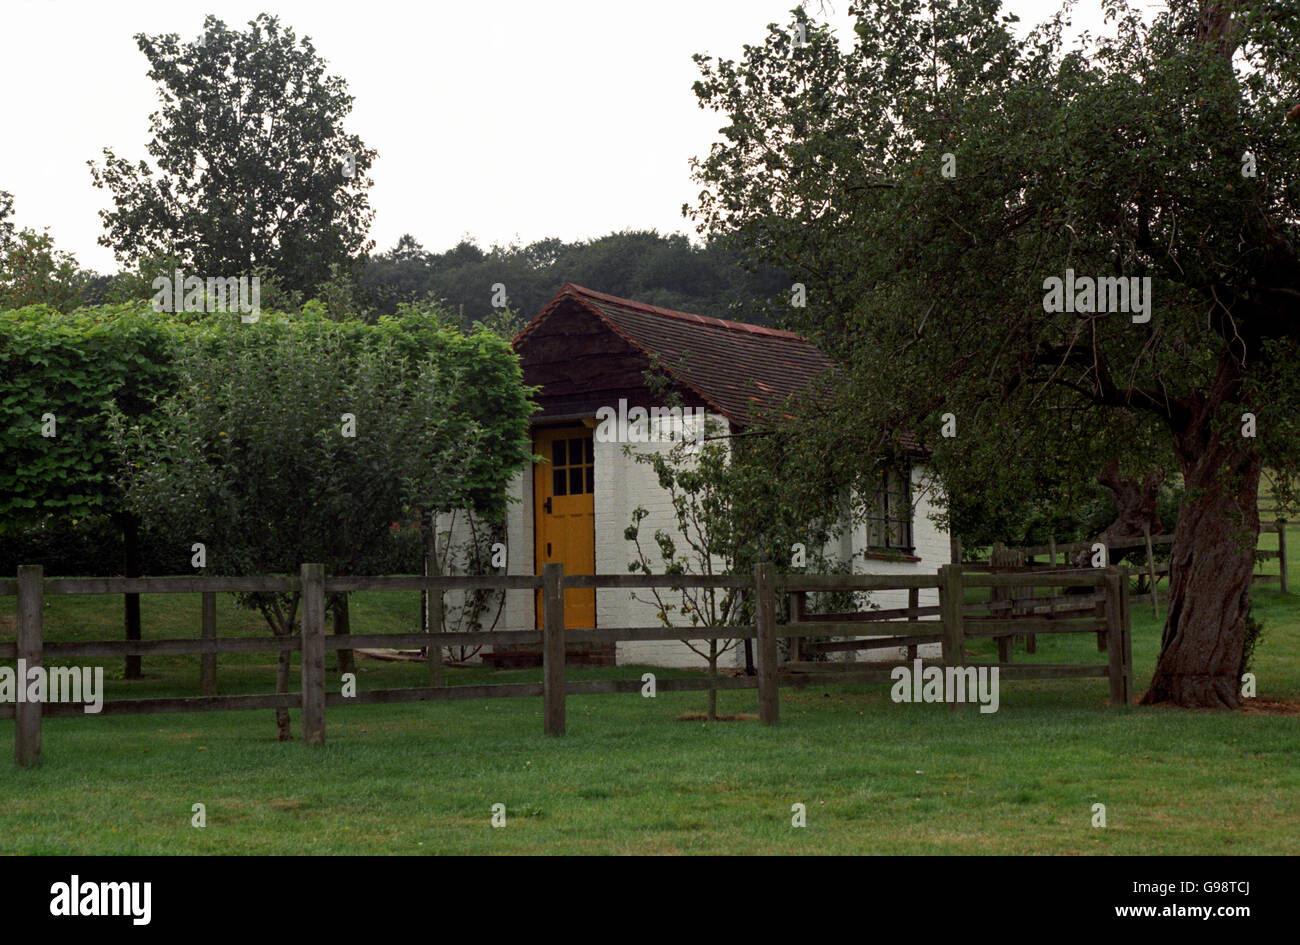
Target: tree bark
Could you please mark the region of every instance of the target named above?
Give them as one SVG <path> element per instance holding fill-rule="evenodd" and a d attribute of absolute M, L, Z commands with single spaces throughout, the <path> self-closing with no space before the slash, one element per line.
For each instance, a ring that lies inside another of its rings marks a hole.
<path fill-rule="evenodd" d="M 300 592 L 296 591 L 290 596 L 287 612 L 281 610 L 277 602 L 273 602 L 262 606 L 262 613 L 276 638 L 291 638 L 297 629 L 297 617 Z M 276 678 L 276 693 L 281 694 L 288 692 L 292 657 L 292 651 L 282 650 L 278 652 Z M 279 741 L 291 741 L 290 715 L 288 709 L 278 707 L 274 710 Z"/>
<path fill-rule="evenodd" d="M 1121 477 L 1118 461 L 1113 459 L 1098 473 L 1097 481 L 1112 492 L 1116 508 L 1116 518 L 1102 533 L 1109 539 L 1136 538 L 1144 534 L 1144 526 L 1154 535 L 1162 534 L 1163 526 L 1157 511 L 1160 487 L 1165 478 L 1165 470 L 1157 468 L 1148 469 L 1141 479 L 1125 479 Z"/>
<path fill-rule="evenodd" d="M 1215 431 L 1210 426 L 1219 406 L 1231 402 L 1236 391 L 1235 371 L 1222 369 L 1211 395 L 1195 406 L 1183 429 L 1175 432 L 1174 445 L 1183 470 L 1185 496 L 1174 533 L 1171 560 L 1169 609 L 1156 670 L 1142 704 L 1168 703 L 1189 708 L 1240 708 L 1241 703 L 1239 672 L 1246 632 L 1246 621 L 1259 527 L 1257 500 L 1262 465 L 1253 440 L 1242 436 L 1239 428 Z"/>
<path fill-rule="evenodd" d="M 717 640 L 711 640 L 708 662 L 708 670 L 711 686 L 716 683 L 718 655 L 717 650 Z M 711 687 L 707 694 L 707 720 L 712 722 L 717 720 L 717 690 Z"/>
<path fill-rule="evenodd" d="M 283 650 L 278 653 L 276 680 L 276 693 L 287 693 L 291 666 L 291 651 Z M 292 739 L 289 712 L 286 708 L 276 708 L 275 713 L 278 741 L 288 741 Z"/>

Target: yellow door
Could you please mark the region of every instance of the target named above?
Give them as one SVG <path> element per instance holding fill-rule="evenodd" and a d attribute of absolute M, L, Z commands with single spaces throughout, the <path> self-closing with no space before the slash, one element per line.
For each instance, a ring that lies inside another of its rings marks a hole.
<path fill-rule="evenodd" d="M 565 574 L 595 574 L 594 535 L 594 468 L 593 431 L 585 426 L 541 429 L 535 434 L 534 452 L 546 460 L 534 466 L 535 552 L 536 572 L 541 573 L 543 563 L 562 562 Z M 565 628 L 595 628 L 595 589 L 565 590 Z M 536 626 L 541 627 L 542 612 L 540 590 L 537 595 Z"/>

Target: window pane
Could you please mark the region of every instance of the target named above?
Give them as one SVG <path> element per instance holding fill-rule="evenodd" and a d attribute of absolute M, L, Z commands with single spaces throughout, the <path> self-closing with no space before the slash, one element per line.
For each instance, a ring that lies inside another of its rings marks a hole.
<path fill-rule="evenodd" d="M 594 466 L 586 466 L 586 492 L 589 494 L 594 494 Z"/>
<path fill-rule="evenodd" d="M 583 440 L 579 439 L 570 439 L 568 442 L 568 450 L 569 464 L 574 465 L 580 465 L 583 461 Z"/>
<path fill-rule="evenodd" d="M 558 496 L 563 496 L 567 494 L 566 487 L 566 480 L 565 471 L 561 469 L 555 469 L 553 472 L 553 495 Z"/>
<path fill-rule="evenodd" d="M 575 495 L 582 494 L 583 490 L 583 472 L 582 467 L 575 466 L 568 469 L 569 477 L 569 493 Z"/>
<path fill-rule="evenodd" d="M 585 445 L 585 462 L 588 464 L 594 464 L 594 439 L 589 438 L 584 441 Z"/>
<path fill-rule="evenodd" d="M 553 442 L 553 465 L 557 467 L 566 465 L 566 441 L 558 439 Z"/>

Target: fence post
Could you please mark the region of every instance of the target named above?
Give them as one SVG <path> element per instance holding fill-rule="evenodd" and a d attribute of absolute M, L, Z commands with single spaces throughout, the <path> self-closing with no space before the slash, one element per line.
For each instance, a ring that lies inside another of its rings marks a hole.
<path fill-rule="evenodd" d="M 1104 608 L 1106 628 L 1109 685 L 1111 706 L 1119 708 L 1127 704 L 1126 683 L 1123 662 L 1124 657 L 1123 630 L 1124 617 L 1121 582 L 1125 580 L 1118 568 L 1108 567 L 1104 575 L 1105 601 Z"/>
<path fill-rule="evenodd" d="M 960 565 L 945 565 L 940 567 L 940 601 L 941 617 L 944 627 L 942 649 L 943 661 L 946 666 L 958 666 L 964 657 L 964 634 L 963 627 L 964 587 Z"/>
<path fill-rule="evenodd" d="M 1286 534 L 1286 519 L 1277 517 L 1276 524 L 1278 535 L 1278 549 L 1280 572 L 1280 589 L 1283 594 L 1288 593 Z"/>
<path fill-rule="evenodd" d="M 302 616 L 301 684 L 302 722 L 303 744 L 322 745 L 325 739 L 325 691 L 324 646 L 325 603 L 323 564 L 302 564 L 301 569 Z"/>
<path fill-rule="evenodd" d="M 428 624 L 425 632 L 432 634 L 439 634 L 443 632 L 443 623 L 444 607 L 443 592 L 441 588 L 426 587 L 426 609 Z M 445 686 L 444 666 L 442 661 L 441 644 L 431 640 L 427 645 L 427 657 L 431 687 L 438 688 Z"/>
<path fill-rule="evenodd" d="M 345 592 L 333 594 L 333 607 L 332 630 L 333 634 L 347 636 L 351 634 L 349 593 Z M 353 649 L 338 649 L 336 653 L 337 670 L 340 674 L 347 673 L 355 673 L 355 654 Z"/>
<path fill-rule="evenodd" d="M 201 656 L 200 690 L 203 697 L 217 696 L 216 674 L 217 670 L 217 655 L 215 651 L 204 652 Z M 201 638 L 205 641 L 216 641 L 216 592 L 206 591 L 202 593 L 202 611 Z"/>
<path fill-rule="evenodd" d="M 1159 616 L 1157 582 L 1157 577 L 1154 564 L 1154 557 L 1149 525 L 1144 522 L 1143 529 L 1146 548 L 1153 616 L 1158 620 Z"/>
<path fill-rule="evenodd" d="M 1007 619 L 1014 619 L 1022 608 L 1017 605 L 1016 601 L 1025 598 L 1025 587 L 1021 585 L 1012 585 L 1005 589 L 1005 598 L 1009 605 L 1006 615 Z M 999 663 L 1012 663 L 1015 635 L 1009 635 L 996 638 Z M 1003 546 L 1001 552 L 1004 564 L 1010 568 L 1017 569 L 1023 566 L 1024 554 L 1021 549 L 1008 549 Z"/>
<path fill-rule="evenodd" d="M 1109 610 L 1108 603 L 1109 588 L 1106 582 L 1106 576 L 1110 569 L 1109 545 L 1107 545 L 1106 552 L 1107 565 L 1103 573 L 1103 581 L 1098 585 L 1094 585 L 1094 595 L 1099 595 L 1094 611 L 1094 616 L 1104 620 Z M 1109 625 L 1104 629 L 1098 630 L 1096 634 L 1096 644 L 1098 652 L 1108 652 L 1108 635 Z"/>
<path fill-rule="evenodd" d="M 1060 596 L 1060 588 L 1054 585 L 1047 586 L 1048 597 L 1050 601 L 1048 613 L 1049 617 L 1055 617 L 1057 606 L 1055 602 L 1056 598 Z M 1054 571 L 1057 567 L 1057 547 L 1055 537 L 1053 533 L 1049 538 L 1049 552 L 1050 556 L 1049 569 Z M 1027 637 L 1027 653 L 1036 653 L 1036 637 L 1033 633 Z"/>
<path fill-rule="evenodd" d="M 775 574 L 773 564 L 765 561 L 755 566 L 756 599 L 755 603 L 758 694 L 760 722 L 765 725 L 776 725 L 779 719 L 778 649 L 777 644 L 774 595 L 775 589 Z"/>
<path fill-rule="evenodd" d="M 17 568 L 17 611 L 16 656 L 25 669 L 42 666 L 43 657 L 43 565 L 24 565 Z M 14 731 L 15 763 L 20 766 L 32 766 L 39 763 L 41 750 L 42 703 L 24 700 L 15 702 L 15 727 Z M 19 671 L 15 686 L 26 687 L 25 672 Z"/>
<path fill-rule="evenodd" d="M 790 622 L 795 624 L 804 622 L 806 614 L 806 592 L 796 591 L 789 594 L 790 611 Z M 796 662 L 802 659 L 802 637 L 792 637 L 788 639 L 789 655 L 790 662 Z"/>
<path fill-rule="evenodd" d="M 1131 603 L 1129 593 L 1129 575 L 1127 566 L 1121 566 L 1121 597 L 1123 618 L 1122 623 L 1122 631 L 1123 653 L 1122 663 L 1124 671 L 1126 704 L 1132 701 L 1135 694 L 1135 684 L 1133 670 L 1131 643 Z"/>
<path fill-rule="evenodd" d="M 563 585 L 563 565 L 559 563 L 545 563 L 543 567 L 543 684 L 544 733 L 548 735 L 561 735 L 565 733 L 566 723 L 565 678 L 565 627 Z"/>
<path fill-rule="evenodd" d="M 906 618 L 910 621 L 915 621 L 920 619 L 916 611 L 919 607 L 919 588 L 911 588 L 908 592 L 908 606 L 909 612 Z M 917 647 L 914 643 L 906 648 L 906 657 L 908 666 L 912 665 L 917 656 Z"/>
<path fill-rule="evenodd" d="M 991 548 L 989 555 L 990 573 L 999 573 L 995 569 L 1005 565 L 1004 543 L 995 542 Z M 1006 588 L 993 586 L 989 588 L 989 598 L 990 604 L 1002 602 L 1007 597 Z M 996 615 L 1001 612 L 990 606 L 990 613 Z M 1010 617 L 1009 611 L 1005 616 Z"/>
<path fill-rule="evenodd" d="M 122 520 L 124 551 L 124 578 L 136 578 L 141 576 L 139 560 L 139 532 L 140 520 L 133 514 L 126 514 Z M 141 626 L 140 597 L 139 593 L 127 593 L 123 595 L 124 613 L 124 639 L 129 642 L 141 640 Z M 139 653 L 126 655 L 124 662 L 124 679 L 131 680 L 142 678 L 142 658 Z"/>

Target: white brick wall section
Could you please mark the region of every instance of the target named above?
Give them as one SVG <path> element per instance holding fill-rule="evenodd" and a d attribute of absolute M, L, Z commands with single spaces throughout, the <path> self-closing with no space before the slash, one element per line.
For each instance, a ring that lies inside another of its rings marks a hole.
<path fill-rule="evenodd" d="M 509 502 L 507 513 L 507 573 L 514 575 L 530 575 L 534 573 L 534 524 L 533 513 L 532 466 L 516 474 L 509 487 L 511 498 L 519 500 Z M 535 628 L 535 605 L 533 592 L 525 590 L 507 590 L 506 595 L 506 607 L 501 624 L 501 629 L 526 630 Z"/>
<path fill-rule="evenodd" d="M 516 474 L 508 487 L 508 495 L 519 500 L 508 503 L 506 514 L 506 538 L 507 550 L 506 573 L 524 575 L 533 574 L 533 540 L 531 468 Z M 525 590 L 506 590 L 504 608 L 496 628 L 502 630 L 519 630 L 532 629 L 535 625 L 533 594 Z M 461 512 L 456 515 L 454 525 L 450 514 L 439 515 L 437 522 L 440 543 L 446 539 L 442 537 L 450 524 L 452 541 L 461 542 L 469 537 L 467 513 Z M 445 592 L 444 600 L 448 609 L 459 604 L 464 592 Z M 485 621 L 485 627 L 492 622 L 489 616 Z"/>
<path fill-rule="evenodd" d="M 440 513 L 435 521 L 440 557 L 444 555 L 448 540 L 457 546 L 469 540 L 471 534 L 469 513 L 463 510 L 456 513 Z M 505 601 L 497 629 L 523 629 L 532 619 L 532 604 L 527 591 L 507 591 Z M 520 518 L 519 503 L 514 503 L 507 510 L 506 542 L 507 546 L 506 573 L 528 573 L 531 566 L 531 554 L 526 557 L 518 554 L 519 548 L 513 536 L 525 527 Z M 445 591 L 444 604 L 450 617 L 462 604 L 466 591 Z M 493 614 L 484 615 L 483 628 L 487 629 L 492 624 Z M 516 476 L 515 482 L 510 486 L 511 494 L 516 494 L 520 477 Z M 452 630 L 463 629 L 453 622 L 449 621 L 448 628 Z M 458 567 L 454 573 L 465 573 Z M 531 528 L 527 534 L 531 542 Z"/>
<path fill-rule="evenodd" d="M 652 467 L 623 454 L 624 444 L 595 442 L 595 557 L 597 574 L 626 574 L 635 554 L 633 545 L 623 535 L 638 504 L 650 513 L 641 523 L 641 540 L 656 572 L 662 569 L 654 534 L 659 528 L 670 533 L 681 546 L 670 497 L 660 488 Z M 933 574 L 951 558 L 948 534 L 936 527 L 929 514 L 938 506 L 927 484 L 928 470 L 919 466 L 913 468 L 915 554 L 920 562 L 893 562 L 861 558 L 867 541 L 865 525 L 855 525 L 843 546 L 852 549 L 855 572 L 875 574 Z M 517 475 L 509 488 L 519 501 L 510 503 L 507 520 L 509 574 L 530 574 L 534 572 L 532 487 L 531 469 Z M 659 626 L 656 604 L 633 600 L 626 589 L 597 590 L 597 626 L 614 628 Z M 705 660 L 680 641 L 618 642 L 616 662 L 671 667 L 704 667 Z M 503 626 L 514 630 L 534 627 L 533 597 L 526 592 L 508 592 Z M 907 605 L 907 590 L 878 591 L 871 600 L 883 609 Z M 849 653 L 846 658 L 896 662 L 905 658 L 905 649 Z M 722 656 L 720 665 L 727 667 L 743 666 L 743 643 Z M 938 605 L 937 589 L 921 589 L 920 605 Z M 669 444 L 632 444 L 637 452 L 668 450 Z M 920 647 L 921 656 L 939 656 L 938 644 Z M 837 541 L 827 551 L 838 552 L 841 543 Z M 637 594 L 649 598 L 648 590 Z"/>
<path fill-rule="evenodd" d="M 625 538 L 625 530 L 632 522 L 633 509 L 642 505 L 649 514 L 640 524 L 640 542 L 654 572 L 661 572 L 663 565 L 654 535 L 657 530 L 669 532 L 680 550 L 686 546 L 677 528 L 671 498 L 666 490 L 661 489 L 653 467 L 624 454 L 624 443 L 595 443 L 596 490 L 596 565 L 598 573 L 625 574 L 636 555 L 635 546 Z M 649 589 L 636 591 L 641 600 L 634 600 L 625 588 L 597 591 L 597 625 L 604 627 L 659 627 L 658 608 Z M 706 660 L 681 641 L 638 641 L 617 643 L 616 660 L 621 665 L 634 663 L 670 667 L 706 667 Z M 743 645 L 739 643 L 720 657 L 719 666 L 730 667 L 743 665 Z M 671 448 L 670 443 L 629 444 L 638 453 L 665 452 Z M 681 595 L 661 590 L 666 602 L 678 604 Z M 719 434 L 730 429 L 723 418 L 711 416 L 722 423 Z M 707 650 L 708 641 L 693 641 L 700 650 Z M 714 561 L 714 568 L 722 570 L 722 561 Z"/>

